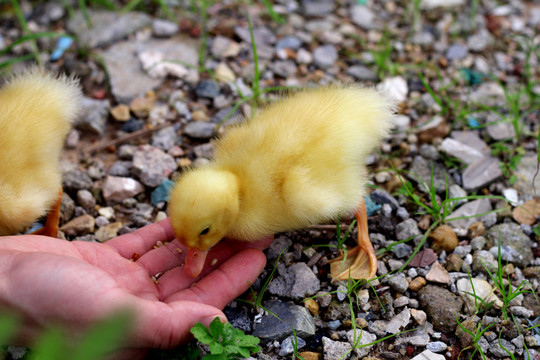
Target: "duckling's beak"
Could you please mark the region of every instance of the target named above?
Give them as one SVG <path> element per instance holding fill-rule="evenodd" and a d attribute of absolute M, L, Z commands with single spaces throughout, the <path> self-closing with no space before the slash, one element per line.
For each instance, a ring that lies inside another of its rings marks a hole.
<path fill-rule="evenodd" d="M 200 275 L 205 264 L 205 260 L 210 249 L 205 250 L 201 250 L 194 248 L 188 248 L 184 266 L 184 270 L 187 275 L 193 278 L 195 278 Z"/>
<path fill-rule="evenodd" d="M 51 208 L 48 213 L 46 222 L 43 228 L 36 230 L 30 234 L 37 235 L 41 235 L 56 238 L 58 237 L 58 233 L 60 214 L 61 205 L 62 197 L 63 192 L 61 186 L 59 190 L 58 198 Z"/>
<path fill-rule="evenodd" d="M 357 238 L 358 246 L 347 252 L 346 257 L 343 255 L 331 261 L 330 266 L 331 276 L 336 280 L 344 280 L 349 278 L 356 279 L 362 279 L 369 280 L 375 277 L 377 269 L 377 258 L 373 247 L 369 239 L 366 207 L 363 199 L 355 214 L 358 232 Z"/>

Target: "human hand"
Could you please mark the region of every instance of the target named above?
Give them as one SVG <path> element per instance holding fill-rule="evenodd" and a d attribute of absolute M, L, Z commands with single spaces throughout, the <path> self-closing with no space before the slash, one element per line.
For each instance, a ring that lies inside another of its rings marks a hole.
<path fill-rule="evenodd" d="M 222 241 L 209 253 L 208 262 L 200 276 L 194 279 L 185 274 L 182 265 L 186 251 L 175 239 L 169 221 L 167 219 L 114 239 L 103 244 L 79 241 L 71 242 L 47 237 L 31 235 L 13 236 L 0 238 L 0 308 L 9 308 L 22 314 L 25 321 L 20 339 L 25 346 L 40 333 L 46 325 L 61 323 L 72 334 L 80 333 L 87 326 L 117 310 L 128 307 L 135 314 L 134 329 L 124 345 L 127 350 L 118 356 L 132 359 L 137 355 L 143 354 L 145 348 L 171 348 L 190 339 L 189 330 L 197 321 L 207 325 L 217 316 L 226 321 L 225 317 L 221 310 L 224 306 L 247 289 L 257 279 L 267 260 L 260 250 L 269 245 L 272 239 L 268 238 L 256 243 L 246 243 Z M 157 274 L 162 274 L 156 283 L 151 278 Z M 208 263 L 217 258 L 217 263 L 212 267 Z M 154 248 L 158 241 L 165 244 Z"/>

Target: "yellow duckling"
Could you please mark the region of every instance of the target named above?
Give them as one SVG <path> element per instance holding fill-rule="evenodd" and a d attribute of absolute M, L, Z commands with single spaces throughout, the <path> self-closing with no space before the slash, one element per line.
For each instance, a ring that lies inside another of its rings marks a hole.
<path fill-rule="evenodd" d="M 201 272 L 209 249 L 225 237 L 248 241 L 252 241 L 279 232 L 292 230 L 334 219 L 340 214 L 355 212 L 358 220 L 359 230 L 358 247 L 348 253 L 348 259 L 337 261 L 333 271 L 339 279 L 348 277 L 370 279 L 376 272 L 376 257 L 368 236 L 364 201 L 366 176 L 365 157 L 375 149 L 387 134 L 392 125 L 392 103 L 376 91 L 350 86 L 329 86 L 300 92 L 269 106 L 252 119 L 227 130 L 226 135 L 215 143 L 215 158 L 210 164 L 185 173 L 172 190 L 169 203 L 169 214 L 176 236 L 188 249 L 185 262 L 185 272 L 195 278 Z"/>
<path fill-rule="evenodd" d="M 44 228 L 37 233 L 55 237 L 57 233 L 61 196 L 61 176 L 59 158 L 67 134 L 75 117 L 81 92 L 75 80 L 63 76 L 56 77 L 40 69 L 34 68 L 8 79 L 0 91 L 0 235 L 14 234 L 22 231 L 52 208 Z"/>

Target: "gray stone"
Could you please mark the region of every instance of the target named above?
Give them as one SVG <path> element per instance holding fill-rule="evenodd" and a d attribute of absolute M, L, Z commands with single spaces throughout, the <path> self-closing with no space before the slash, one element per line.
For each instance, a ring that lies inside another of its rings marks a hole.
<path fill-rule="evenodd" d="M 177 23 L 169 20 L 161 19 L 154 19 L 152 22 L 152 32 L 154 36 L 159 37 L 170 37 L 174 35 L 178 32 L 179 28 Z"/>
<path fill-rule="evenodd" d="M 213 56 L 219 58 L 229 56 L 237 56 L 241 48 L 239 44 L 232 40 L 226 37 L 218 35 L 212 39 L 210 50 Z"/>
<path fill-rule="evenodd" d="M 352 22 L 362 28 L 367 30 L 379 28 L 379 24 L 376 21 L 376 16 L 367 6 L 363 5 L 352 5 L 350 9 L 350 15 Z"/>
<path fill-rule="evenodd" d="M 534 311 L 523 306 L 512 306 L 508 308 L 513 315 L 526 318 L 530 318 L 534 316 Z"/>
<path fill-rule="evenodd" d="M 214 147 L 212 143 L 204 143 L 206 144 L 201 144 L 194 147 L 193 151 L 197 158 L 211 159 L 213 156 Z"/>
<path fill-rule="evenodd" d="M 85 189 L 90 189 L 93 184 L 92 180 L 87 173 L 77 169 L 67 171 L 63 175 L 63 186 L 66 190 L 73 191 Z"/>
<path fill-rule="evenodd" d="M 420 7 L 423 9 L 430 10 L 441 7 L 441 8 L 452 7 L 456 7 L 461 6 L 465 4 L 465 0 L 422 0 L 420 3 Z"/>
<path fill-rule="evenodd" d="M 474 148 L 460 142 L 452 138 L 449 137 L 444 139 L 441 145 L 441 150 L 449 155 L 453 156 L 466 163 L 466 164 L 470 164 L 483 158 L 485 156 L 481 152 Z"/>
<path fill-rule="evenodd" d="M 381 320 L 376 320 L 374 321 L 369 323 L 368 326 L 368 330 L 373 333 L 375 333 L 377 337 L 381 337 L 385 335 L 387 326 L 387 321 Z"/>
<path fill-rule="evenodd" d="M 381 189 L 377 189 L 370 193 L 371 200 L 372 199 L 375 203 L 380 204 L 388 204 L 391 206 L 392 210 L 397 210 L 399 206 L 399 204 L 395 197 L 386 191 Z"/>
<path fill-rule="evenodd" d="M 451 137 L 457 141 L 467 146 L 475 149 L 479 152 L 484 155 L 491 155 L 491 149 L 478 135 L 475 131 L 451 131 Z"/>
<path fill-rule="evenodd" d="M 494 82 L 484 82 L 477 87 L 470 95 L 470 101 L 473 103 L 478 103 L 482 104 L 487 107 L 498 106 L 501 104 L 506 102 L 505 97 L 504 91 L 498 83 Z"/>
<path fill-rule="evenodd" d="M 478 215 L 487 213 L 493 210 L 489 199 L 479 199 L 477 200 L 471 201 L 463 205 L 456 210 L 451 213 L 447 218 L 450 219 L 462 217 L 470 217 L 468 218 L 448 221 L 448 224 L 453 227 L 465 229 L 468 229 L 469 226 L 475 222 L 484 221 L 490 217 L 490 214 L 486 215 L 478 216 Z M 492 214 L 496 216 L 493 212 Z"/>
<path fill-rule="evenodd" d="M 440 155 L 436 147 L 432 145 L 426 144 L 422 144 L 420 147 L 419 152 L 422 157 L 429 160 L 438 160 L 440 159 Z M 442 145 L 443 147 L 444 145 L 444 140 Z"/>
<path fill-rule="evenodd" d="M 377 74 L 369 68 L 365 66 L 359 65 L 353 65 L 355 66 L 348 67 L 346 71 L 347 74 L 353 77 L 357 80 L 362 81 L 376 81 L 378 78 Z"/>
<path fill-rule="evenodd" d="M 275 46 L 276 50 L 287 49 L 292 49 L 296 50 L 299 49 L 302 44 L 302 41 L 297 37 L 293 35 L 288 35 L 278 41 Z"/>
<path fill-rule="evenodd" d="M 296 263 L 285 269 L 278 268 L 280 275 L 272 281 L 268 287 L 268 290 L 271 294 L 288 297 L 295 299 L 301 299 L 313 295 L 320 290 L 320 281 L 310 268 L 304 263 Z"/>
<path fill-rule="evenodd" d="M 296 338 L 293 336 L 288 336 L 281 344 L 281 348 L 279 352 L 279 356 L 284 356 L 295 353 L 294 352 L 296 347 L 296 350 L 303 348 L 306 344 L 306 342 L 301 338 L 297 336 Z M 295 346 L 292 345 L 294 344 Z"/>
<path fill-rule="evenodd" d="M 516 134 L 514 127 L 511 123 L 506 121 L 501 121 L 503 122 L 498 122 L 494 124 L 489 125 L 486 127 L 486 131 L 490 138 L 496 141 L 502 140 L 506 140 L 515 138 Z"/>
<path fill-rule="evenodd" d="M 100 135 L 104 134 L 106 127 L 107 120 L 110 108 L 110 102 L 107 100 L 99 100 L 83 97 L 80 104 L 80 112 L 75 125 L 78 129 Z"/>
<path fill-rule="evenodd" d="M 408 219 L 396 225 L 396 237 L 398 241 L 400 241 L 413 238 L 416 236 L 421 234 L 417 223 L 414 219 Z"/>
<path fill-rule="evenodd" d="M 509 356 L 509 354 L 514 354 L 516 349 L 515 345 L 512 344 L 512 343 L 505 339 L 501 338 L 502 339 L 497 339 L 491 342 L 490 345 L 489 349 L 490 353 L 497 357 L 501 358 L 505 358 Z"/>
<path fill-rule="evenodd" d="M 457 325 L 456 318 L 461 312 L 463 305 L 463 300 L 457 295 L 439 286 L 427 285 L 418 291 L 419 299 L 422 306 L 425 310 L 435 330 L 447 333 L 455 331 Z"/>
<path fill-rule="evenodd" d="M 414 346 L 421 346 L 423 347 L 427 345 L 430 341 L 430 337 L 423 328 L 421 328 L 415 331 L 414 331 L 408 336 L 401 337 L 397 338 L 396 343 L 396 344 L 407 343 L 408 343 Z"/>
<path fill-rule="evenodd" d="M 537 171 L 538 161 L 536 154 L 527 154 L 522 157 L 520 162 L 517 166 L 514 174 L 518 179 L 514 185 L 517 190 L 522 193 L 522 201 L 528 201 L 535 195 L 535 188 L 537 193 L 540 188 L 540 175 L 535 176 Z"/>
<path fill-rule="evenodd" d="M 152 21 L 150 16 L 141 12 L 134 12 L 120 13 L 116 11 L 93 10 L 89 9 L 88 13 L 92 26 L 88 27 L 87 23 L 84 18 L 82 11 L 76 12 L 74 17 L 70 18 L 67 23 L 68 32 L 74 33 L 79 41 L 90 48 L 94 48 L 108 44 L 122 39 L 144 27 L 149 26 Z"/>
<path fill-rule="evenodd" d="M 314 64 L 323 69 L 329 68 L 329 67 L 333 66 L 338 56 L 337 49 L 332 45 L 323 45 L 316 48 L 313 52 L 313 58 Z"/>
<path fill-rule="evenodd" d="M 153 134 L 152 139 L 152 146 L 159 148 L 166 151 L 175 145 L 177 140 L 177 136 L 175 128 L 173 126 L 169 126 L 159 130 Z"/>
<path fill-rule="evenodd" d="M 176 163 L 173 157 L 159 149 L 148 145 L 143 145 L 138 148 L 133 157 L 132 173 L 144 184 L 151 187 L 158 187 L 176 168 Z"/>
<path fill-rule="evenodd" d="M 297 337 L 304 338 L 315 335 L 315 325 L 314 320 L 308 310 L 304 307 L 280 301 L 268 301 L 264 303 L 265 308 L 273 314 L 264 314 L 259 322 L 255 322 L 252 335 L 260 338 L 262 342 L 267 342 L 276 340 L 281 341 L 289 336 L 293 334 L 293 327 Z"/>
<path fill-rule="evenodd" d="M 130 198 L 144 191 L 144 186 L 137 181 L 131 178 L 123 177 L 107 176 L 103 184 L 103 196 L 107 202 L 112 201 L 120 202 L 125 199 Z"/>
<path fill-rule="evenodd" d="M 352 351 L 352 346 L 347 342 L 334 341 L 328 338 L 323 336 L 322 341 L 323 345 L 324 357 L 325 360 L 345 360 L 349 358 Z"/>
<path fill-rule="evenodd" d="M 391 334 L 396 334 L 407 327 L 410 321 L 411 315 L 409 308 L 405 308 L 402 312 L 395 316 L 388 322 L 387 327 L 387 332 Z"/>
<path fill-rule="evenodd" d="M 401 273 L 399 273 L 394 275 L 388 279 L 388 283 L 396 292 L 400 293 L 404 293 L 408 288 L 409 284 L 407 280 L 406 279 L 405 274 Z"/>
<path fill-rule="evenodd" d="M 452 202 L 452 206 L 457 206 L 465 204 L 468 200 L 465 197 L 467 196 L 467 192 L 457 184 L 456 184 L 449 186 L 449 191 L 448 195 L 450 199 L 454 198 L 456 199 L 461 198 L 460 200 L 456 200 Z"/>
<path fill-rule="evenodd" d="M 142 95 L 158 86 L 165 80 L 161 78 L 153 78 L 144 72 L 139 61 L 138 54 L 142 52 L 154 52 L 163 54 L 163 58 L 180 62 L 195 66 L 197 65 L 198 53 L 198 42 L 192 39 L 185 37 L 179 36 L 169 39 L 153 39 L 146 41 L 128 41 L 116 43 L 108 48 L 103 54 L 103 59 L 107 68 L 110 78 L 111 90 L 116 100 L 120 103 L 127 103 L 136 96 Z"/>
<path fill-rule="evenodd" d="M 451 61 L 454 60 L 460 60 L 464 58 L 468 55 L 468 48 L 465 46 L 461 44 L 454 44 L 450 46 L 449 46 L 446 52 L 446 58 Z"/>
<path fill-rule="evenodd" d="M 437 353 L 445 351 L 448 347 L 444 342 L 440 341 L 435 341 L 437 342 L 431 342 L 426 345 L 426 348 L 431 351 L 435 353 Z"/>
<path fill-rule="evenodd" d="M 192 121 L 186 125 L 184 129 L 184 133 L 188 136 L 197 139 L 208 139 L 214 136 L 216 127 L 216 124 L 208 122 Z"/>
<path fill-rule="evenodd" d="M 274 32 L 267 27 L 261 26 L 262 27 L 257 27 L 253 29 L 253 33 L 255 42 L 257 47 L 261 47 L 268 46 L 275 43 L 276 39 Z M 234 30 L 236 35 L 245 42 L 251 44 L 250 30 L 246 27 L 235 26 Z"/>
<path fill-rule="evenodd" d="M 119 160 L 112 164 L 108 171 L 108 174 L 114 176 L 125 177 L 129 177 L 131 173 L 132 161 L 123 161 Z"/>
<path fill-rule="evenodd" d="M 375 345 L 364 346 L 371 343 L 377 340 L 376 335 L 364 330 L 356 329 L 355 331 L 354 329 L 347 332 L 347 338 L 350 344 L 352 345 L 357 356 L 361 359 L 368 355 L 371 350 Z"/>
<path fill-rule="evenodd" d="M 248 314 L 246 307 L 241 307 L 237 306 L 235 307 L 227 306 L 224 310 L 224 314 L 225 314 L 229 322 L 234 328 L 239 329 L 245 332 L 251 332 L 252 329 L 250 316 Z"/>
<path fill-rule="evenodd" d="M 284 78 L 287 78 L 296 74 L 297 70 L 296 64 L 291 60 L 276 60 L 272 65 L 272 69 L 275 74 Z"/>
<path fill-rule="evenodd" d="M 410 179 L 418 183 L 420 190 L 427 193 L 428 189 L 431 185 L 431 180 L 433 177 L 433 185 L 438 193 L 444 193 L 448 185 L 448 187 L 454 184 L 452 177 L 447 174 L 445 166 L 441 163 L 427 160 L 420 156 L 416 156 L 413 161 L 409 174 Z"/>
<path fill-rule="evenodd" d="M 498 178 L 503 174 L 499 164 L 499 159 L 490 156 L 488 157 L 484 157 L 470 164 L 469 165 L 462 175 L 463 185 L 464 189 L 469 190 L 477 189 L 487 185 Z"/>
<path fill-rule="evenodd" d="M 491 248 L 498 245 L 499 240 L 500 238 L 501 247 L 506 246 L 512 249 L 520 255 L 513 257 L 513 263 L 522 267 L 528 265 L 533 258 L 532 249 L 532 243 L 530 238 L 522 232 L 520 226 L 514 223 L 506 223 L 493 226 L 487 231 L 486 238 L 488 241 L 488 246 Z"/>
<path fill-rule="evenodd" d="M 96 204 L 96 201 L 94 197 L 91 192 L 85 189 L 84 189 L 77 191 L 77 200 L 78 204 L 88 211 L 94 211 L 94 208 Z"/>
<path fill-rule="evenodd" d="M 487 29 L 483 28 L 474 34 L 467 39 L 467 46 L 471 51 L 480 52 L 484 51 L 487 47 L 493 43 L 493 38 Z"/>
<path fill-rule="evenodd" d="M 213 81 L 209 80 L 201 80 L 195 89 L 195 92 L 198 97 L 208 98 L 212 99 L 216 97 L 220 94 L 220 89 L 217 83 Z"/>
<path fill-rule="evenodd" d="M 431 32 L 427 31 L 422 31 L 420 32 L 416 32 L 412 35 L 411 42 L 415 44 L 425 46 L 432 45 L 434 41 L 434 36 Z"/>
<path fill-rule="evenodd" d="M 308 16 L 326 16 L 332 13 L 334 9 L 334 1 L 328 0 L 303 0 L 301 1 L 303 13 Z"/>

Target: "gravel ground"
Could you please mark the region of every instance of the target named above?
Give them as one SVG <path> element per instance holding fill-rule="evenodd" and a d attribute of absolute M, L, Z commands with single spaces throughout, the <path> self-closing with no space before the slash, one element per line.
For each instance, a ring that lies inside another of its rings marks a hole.
<path fill-rule="evenodd" d="M 383 1 L 273 0 L 274 17 L 264 5 L 222 0 L 208 7 L 206 21 L 180 1 L 166 2 L 177 21 L 167 20 L 153 2 L 145 12 L 112 12 L 91 7 L 88 14 L 94 26 L 88 29 L 80 10 L 70 17 L 61 2 L 20 3 L 32 32 L 56 31 L 76 35 L 75 44 L 48 66 L 79 76 L 86 94 L 76 128 L 68 135 L 63 160 L 65 198 L 62 203 L 62 235 L 69 240 L 104 241 L 166 217 L 166 197 L 172 181 L 185 167 L 207 163 L 212 156 L 212 139 L 224 130 L 216 125 L 231 122 L 250 112 L 249 102 L 239 102 L 253 93 L 254 63 L 246 13 L 250 14 L 259 61 L 261 88 L 322 85 L 337 82 L 351 82 L 383 89 L 399 102 L 395 131 L 367 161 L 370 168 L 369 225 L 371 239 L 379 257 L 377 279 L 368 283 L 331 282 L 328 261 L 337 255 L 336 249 L 317 245 L 337 245 L 334 225 L 278 235 L 267 253 L 268 265 L 253 288 L 258 293 L 276 266 L 276 270 L 263 297 L 263 306 L 285 320 L 279 324 L 268 312 L 235 300 L 224 310 L 233 325 L 260 338 L 263 351 L 253 356 L 261 360 L 292 357 L 292 325 L 298 338 L 298 351 L 304 359 L 441 359 L 480 358 L 479 349 L 489 358 L 540 359 L 540 330 L 540 305 L 534 294 L 539 294 L 540 252 L 538 244 L 540 204 L 535 196 L 540 177 L 536 177 L 540 102 L 539 40 L 540 4 L 536 1 L 469 1 L 460 0 Z M 0 16 L 0 51 L 22 36 L 14 14 L 7 11 Z M 509 301 L 489 273 L 504 273 L 504 287 L 528 290 Z M 0 55 L 0 63 L 24 55 L 31 49 L 27 41 Z M 57 40 L 45 37 L 37 41 L 41 59 L 47 62 Z M 475 306 L 471 285 L 488 306 Z M 198 64 L 207 33 L 204 70 Z M 448 211 L 440 218 L 436 207 L 442 204 Z M 12 348 L 11 355 L 15 359 L 20 349 Z M 349 238 L 345 243 L 352 248 L 355 239 Z M 479 334 L 475 340 L 465 330 Z M 498 267 L 499 254 L 505 267 Z M 167 357 L 165 351 L 152 357 Z"/>

